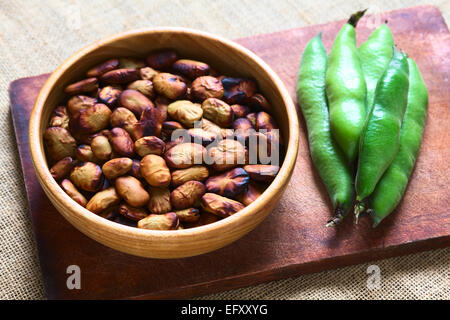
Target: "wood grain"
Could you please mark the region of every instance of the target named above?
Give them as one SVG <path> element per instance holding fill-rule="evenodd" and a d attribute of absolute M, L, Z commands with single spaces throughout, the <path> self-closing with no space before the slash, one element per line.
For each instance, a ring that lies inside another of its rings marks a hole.
<path fill-rule="evenodd" d="M 145 259 L 124 254 L 100 245 L 79 232 L 63 219 L 45 196 L 35 176 L 28 151 L 27 132 L 29 113 L 38 91 L 48 75 L 16 80 L 10 87 L 11 105 L 33 223 L 47 297 L 52 299 L 133 298 L 183 298 L 240 287 L 301 274 L 313 272 L 450 245 L 450 188 L 448 184 L 450 176 L 450 147 L 448 128 L 450 108 L 450 94 L 448 87 L 450 64 L 450 34 L 438 9 L 426 6 L 395 11 L 381 15 L 381 19 L 387 19 L 399 47 L 407 52 L 417 63 L 421 70 L 429 91 L 429 109 L 423 144 L 418 161 L 406 194 L 398 209 L 376 229 L 372 230 L 368 219 L 364 219 L 355 228 L 349 219 L 340 229 L 324 229 L 323 225 L 330 215 L 330 206 L 325 190 L 310 160 L 303 120 L 301 119 L 300 147 L 295 170 L 283 197 L 274 210 L 255 230 L 233 244 L 211 253 L 195 257 L 172 260 Z M 321 30 L 328 51 L 342 22 L 285 31 L 238 40 L 242 44 L 259 55 L 278 73 L 294 97 L 295 78 L 302 51 L 308 40 Z M 66 267 L 71 264 L 80 265 L 82 272 L 82 290 L 67 290 L 66 285 Z M 359 44 L 371 33 L 370 16 L 361 20 L 357 30 Z"/>

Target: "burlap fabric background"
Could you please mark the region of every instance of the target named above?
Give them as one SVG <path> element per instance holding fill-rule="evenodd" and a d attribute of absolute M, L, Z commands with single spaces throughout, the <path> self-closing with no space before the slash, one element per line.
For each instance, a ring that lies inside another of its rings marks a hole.
<path fill-rule="evenodd" d="M 129 29 L 164 25 L 192 27 L 222 35 L 231 39 L 346 18 L 354 10 L 369 7 L 372 13 L 423 4 L 419 1 L 328 1 L 288 0 L 284 1 L 254 0 L 194 1 L 170 0 L 128 1 L 124 0 L 48 1 L 12 1 L 2 0 L 0 4 L 0 87 L 0 192 L 0 299 L 43 299 L 44 295 L 28 210 L 20 163 L 13 131 L 7 87 L 13 79 L 52 71 L 75 51 L 102 37 Z M 349 267 L 207 296 L 201 298 L 242 299 L 324 299 L 407 298 L 450 299 L 449 275 L 450 265 L 450 248 L 375 262 L 381 268 L 381 288 L 374 290 L 367 289 L 367 264 Z M 428 1 L 439 7 L 448 22 L 450 12 L 450 2 L 446 0 Z"/>

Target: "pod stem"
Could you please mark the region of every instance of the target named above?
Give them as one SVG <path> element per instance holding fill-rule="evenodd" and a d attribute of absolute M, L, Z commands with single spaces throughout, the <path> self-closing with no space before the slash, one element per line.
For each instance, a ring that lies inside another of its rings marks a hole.
<path fill-rule="evenodd" d="M 345 211 L 342 207 L 338 207 L 335 209 L 335 213 L 332 219 L 328 221 L 325 227 L 334 227 L 338 225 L 343 221 L 345 215 Z"/>
<path fill-rule="evenodd" d="M 361 17 L 363 17 L 367 9 L 364 10 L 360 11 L 359 11 L 351 15 L 351 16 L 347 22 L 349 24 L 353 26 L 353 27 L 357 27 L 356 26 Z"/>
<path fill-rule="evenodd" d="M 354 207 L 354 223 L 357 224 L 358 224 L 360 215 L 366 210 L 365 206 L 364 201 L 357 201 L 357 202 Z"/>

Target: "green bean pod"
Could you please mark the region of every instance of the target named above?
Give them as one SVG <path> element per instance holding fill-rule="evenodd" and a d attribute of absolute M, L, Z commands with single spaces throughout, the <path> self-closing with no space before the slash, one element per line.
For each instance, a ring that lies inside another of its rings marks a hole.
<path fill-rule="evenodd" d="M 400 130 L 407 103 L 409 82 L 409 70 L 407 56 L 401 52 L 394 48 L 393 56 L 386 70 L 380 79 L 375 92 L 374 103 L 365 125 L 361 138 L 357 172 L 355 185 L 356 187 L 356 197 L 357 203 L 355 207 L 355 217 L 357 222 L 359 214 L 365 207 L 364 203 L 368 197 L 374 190 L 379 180 L 391 163 L 398 150 L 399 144 Z"/>
<path fill-rule="evenodd" d="M 321 38 L 321 32 L 317 36 L 310 40 L 304 50 L 299 70 L 296 90 L 297 94 L 297 98 L 305 119 L 307 127 L 310 152 L 313 162 L 327 189 L 335 210 L 334 218 L 328 222 L 327 226 L 332 226 L 338 224 L 349 210 L 352 204 L 354 193 L 352 177 L 343 154 L 332 137 L 329 121 L 329 117 L 325 89 L 325 76 L 327 65 L 327 53 L 323 45 Z"/>
<path fill-rule="evenodd" d="M 326 75 L 326 92 L 328 100 L 331 128 L 332 133 L 338 144 L 346 156 L 348 161 L 352 162 L 356 159 L 361 132 L 364 126 L 366 115 L 366 108 L 365 104 L 366 94 L 366 85 L 357 50 L 355 34 L 355 26 L 365 11 L 354 13 L 349 20 L 341 29 L 337 35 L 330 53 Z"/>
<path fill-rule="evenodd" d="M 392 57 L 393 53 L 394 39 L 390 29 L 385 23 L 376 29 L 369 37 L 358 49 L 362 69 L 365 79 L 367 91 L 366 98 L 366 113 L 369 114 L 372 106 L 375 91 L 378 81 L 386 69 Z"/>
<path fill-rule="evenodd" d="M 409 84 L 408 101 L 400 132 L 400 139 L 398 152 L 389 167 L 380 180 L 370 198 L 369 204 L 371 209 L 367 210 L 373 218 L 373 227 L 375 227 L 387 216 L 392 212 L 401 200 L 407 187 L 408 181 L 413 170 L 419 151 L 422 139 L 426 119 L 428 104 L 428 96 L 427 89 L 416 63 L 412 59 L 408 58 L 409 70 Z"/>

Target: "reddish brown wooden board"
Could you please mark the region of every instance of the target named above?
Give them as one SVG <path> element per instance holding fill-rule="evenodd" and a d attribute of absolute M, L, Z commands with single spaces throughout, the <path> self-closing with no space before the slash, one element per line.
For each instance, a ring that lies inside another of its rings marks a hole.
<path fill-rule="evenodd" d="M 424 6 L 395 11 L 377 16 L 363 18 L 357 28 L 359 44 L 368 36 L 375 23 L 386 20 L 393 32 L 397 45 L 417 61 L 429 90 L 429 112 L 421 153 L 408 190 L 399 208 L 376 230 L 372 230 L 368 219 L 363 219 L 356 228 L 350 218 L 340 229 L 327 229 L 323 227 L 330 214 L 330 207 L 325 189 L 313 167 L 309 156 L 303 120 L 300 115 L 302 129 L 298 161 L 290 184 L 273 213 L 255 230 L 235 243 L 217 251 L 196 257 L 173 260 L 159 260 L 139 258 L 121 253 L 100 245 L 79 232 L 59 215 L 42 191 L 33 170 L 28 148 L 28 121 L 33 102 L 48 74 L 14 81 L 10 86 L 11 106 L 24 175 L 46 294 L 50 299 L 83 298 L 183 298 L 240 287 L 301 274 L 313 272 L 450 245 L 450 164 L 449 120 L 450 102 L 449 80 L 450 70 L 450 33 L 437 7 Z M 294 99 L 295 77 L 303 49 L 308 40 L 321 30 L 328 51 L 342 23 L 338 22 L 324 25 L 296 29 L 242 39 L 237 41 L 255 52 L 274 68 L 288 87 Z M 68 290 L 66 286 L 66 267 L 73 264 L 80 266 L 82 290 Z"/>

